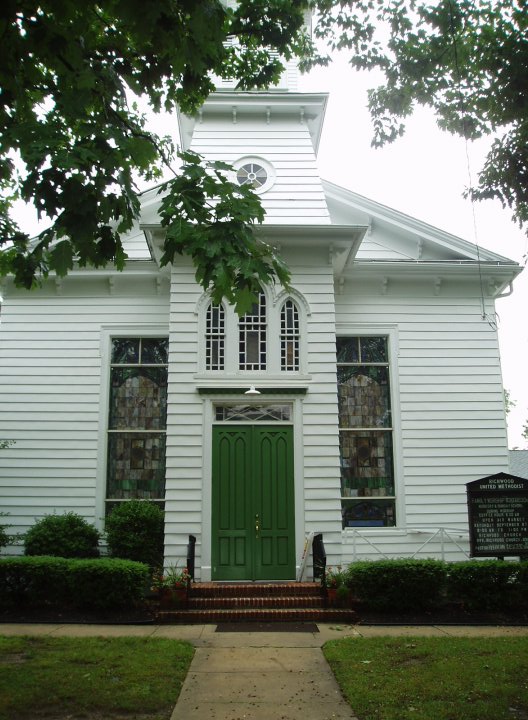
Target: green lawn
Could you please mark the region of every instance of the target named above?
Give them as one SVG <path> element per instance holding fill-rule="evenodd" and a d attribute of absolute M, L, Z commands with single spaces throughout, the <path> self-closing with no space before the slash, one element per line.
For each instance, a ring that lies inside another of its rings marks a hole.
<path fill-rule="evenodd" d="M 169 720 L 194 652 L 192 645 L 174 640 L 134 638 L 74 638 L 0 637 L 0 720 L 28 720 L 32 718 L 51 717 L 55 720 L 74 718 L 110 720 L 120 718 L 148 720 Z"/>
<path fill-rule="evenodd" d="M 403 637 L 399 638 L 349 638 L 330 642 L 325 645 L 324 652 L 346 697 L 359 720 L 528 720 L 528 637 L 504 638 L 441 638 Z"/>

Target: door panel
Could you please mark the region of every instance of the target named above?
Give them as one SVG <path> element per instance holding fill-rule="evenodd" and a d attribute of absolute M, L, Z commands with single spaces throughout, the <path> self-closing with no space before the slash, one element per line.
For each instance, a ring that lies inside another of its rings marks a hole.
<path fill-rule="evenodd" d="M 233 580 L 246 579 L 250 568 L 251 552 L 247 546 L 250 542 L 248 520 L 250 512 L 247 483 L 247 477 L 250 469 L 251 453 L 251 442 L 250 427 L 243 427 L 236 430 L 232 428 L 215 427 L 213 437 L 213 515 L 212 519 L 213 545 L 213 564 L 216 568 L 216 579 Z"/>
<path fill-rule="evenodd" d="M 291 579 L 295 578 L 294 487 L 293 464 L 293 428 L 289 426 L 217 426 L 213 426 L 212 549 L 212 578 L 220 580 L 270 580 Z"/>

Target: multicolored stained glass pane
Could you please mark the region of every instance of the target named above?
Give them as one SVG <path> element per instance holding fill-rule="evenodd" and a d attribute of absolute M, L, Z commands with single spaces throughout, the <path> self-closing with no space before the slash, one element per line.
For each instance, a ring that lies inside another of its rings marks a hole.
<path fill-rule="evenodd" d="M 341 428 L 366 428 L 391 427 L 390 393 L 389 386 L 389 367 L 355 366 L 344 365 L 338 367 L 339 424 Z"/>
<path fill-rule="evenodd" d="M 382 336 L 361 336 L 359 337 L 338 337 L 336 343 L 337 363 L 388 363 L 388 353 L 387 338 Z"/>
<path fill-rule="evenodd" d="M 113 430 L 124 429 L 140 429 L 147 430 L 164 429 L 166 425 L 167 401 L 167 369 L 163 367 L 151 367 L 138 366 L 134 367 L 114 367 L 111 371 L 109 429 Z"/>
<path fill-rule="evenodd" d="M 338 337 L 336 341 L 337 363 L 355 363 L 359 362 L 359 338 L 355 337 Z"/>
<path fill-rule="evenodd" d="M 114 364 L 137 364 L 139 361 L 139 352 L 140 342 L 139 338 L 114 338 L 112 341 L 112 351 L 111 362 Z"/>
<path fill-rule="evenodd" d="M 342 492 L 343 497 L 365 496 L 394 496 L 393 456 L 391 431 L 382 432 L 372 431 L 349 432 L 340 430 L 340 445 Z"/>
<path fill-rule="evenodd" d="M 343 527 L 386 527 L 395 526 L 395 506 L 393 500 L 378 500 L 366 501 L 356 500 L 350 501 L 344 499 L 342 509 L 343 523 Z"/>
<path fill-rule="evenodd" d="M 141 364 L 167 364 L 168 360 L 168 338 L 141 338 Z"/>
<path fill-rule="evenodd" d="M 161 433 L 118 433 L 109 435 L 108 446 L 108 470 L 107 497 L 113 499 L 158 499 L 164 497 L 165 487 L 165 435 Z"/>
<path fill-rule="evenodd" d="M 367 363 L 388 362 L 387 337 L 363 336 L 359 338 L 360 350 L 360 362 Z"/>

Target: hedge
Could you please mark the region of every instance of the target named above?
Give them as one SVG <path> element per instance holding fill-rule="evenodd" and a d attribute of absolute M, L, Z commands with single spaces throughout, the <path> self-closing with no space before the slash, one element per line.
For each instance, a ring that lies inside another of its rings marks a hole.
<path fill-rule="evenodd" d="M 448 597 L 452 600 L 462 602 L 464 607 L 470 610 L 528 610 L 528 562 L 511 562 L 492 560 L 484 561 L 470 561 L 450 564 L 448 573 L 447 590 Z"/>
<path fill-rule="evenodd" d="M 395 560 L 361 561 L 351 564 L 346 571 L 346 583 L 356 598 L 366 606 L 378 610 L 388 610 L 425 609 L 440 604 L 443 598 L 447 574 L 447 563 L 435 560 L 393 559 Z"/>
<path fill-rule="evenodd" d="M 76 609 L 91 609 L 101 611 L 134 607 L 141 603 L 148 589 L 150 581 L 150 572 L 147 565 L 131 561 L 107 558 L 95 559 L 72 559 L 44 556 L 0 557 L 0 608 L 5 609 L 21 608 Z"/>
<path fill-rule="evenodd" d="M 492 560 L 474 560 L 446 563 L 435 560 L 395 559 L 375 561 L 361 561 L 353 563 L 344 571 L 345 581 L 355 599 L 361 602 L 364 607 L 382 611 L 426 610 L 450 602 L 458 603 L 468 611 L 528 611 L 528 562 L 511 562 Z"/>

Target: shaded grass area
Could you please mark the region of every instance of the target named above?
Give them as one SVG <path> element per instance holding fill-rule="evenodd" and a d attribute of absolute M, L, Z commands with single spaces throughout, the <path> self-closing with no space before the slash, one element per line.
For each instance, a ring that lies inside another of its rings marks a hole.
<path fill-rule="evenodd" d="M 439 638 L 404 637 L 400 638 L 350 638 L 328 642 L 324 647 L 324 653 L 344 694 L 359 720 L 528 720 L 528 638 Z"/>
<path fill-rule="evenodd" d="M 89 720 L 103 718 L 107 720 L 118 719 L 169 720 L 194 653 L 192 646 L 187 643 L 172 640 L 139 638 L 70 638 L 0 637 L 0 720 L 27 720 L 31 718 L 78 719 Z"/>

